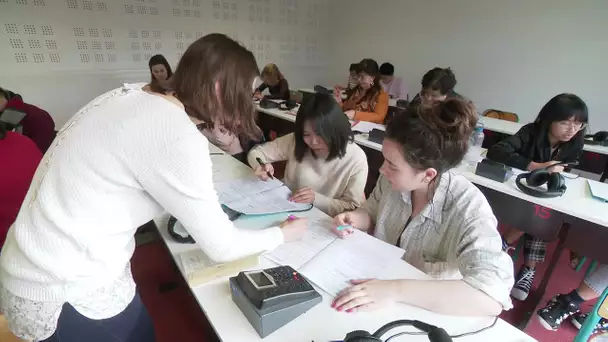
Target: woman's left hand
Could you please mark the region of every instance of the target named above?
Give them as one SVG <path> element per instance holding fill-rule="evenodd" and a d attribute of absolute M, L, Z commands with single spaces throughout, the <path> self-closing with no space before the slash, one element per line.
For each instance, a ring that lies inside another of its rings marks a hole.
<path fill-rule="evenodd" d="M 305 187 L 300 189 L 293 193 L 289 199 L 291 201 L 298 203 L 314 203 L 315 197 L 315 193 L 312 189 L 308 187 Z"/>
<path fill-rule="evenodd" d="M 332 304 L 332 307 L 339 311 L 353 312 L 360 311 L 370 311 L 378 309 L 382 306 L 396 301 L 396 289 L 397 285 L 395 281 L 387 280 L 368 279 L 366 280 L 351 280 L 352 286 L 340 292 Z"/>
<path fill-rule="evenodd" d="M 345 112 L 345 113 L 349 119 L 353 120 L 355 116 L 355 110 L 349 110 Z"/>

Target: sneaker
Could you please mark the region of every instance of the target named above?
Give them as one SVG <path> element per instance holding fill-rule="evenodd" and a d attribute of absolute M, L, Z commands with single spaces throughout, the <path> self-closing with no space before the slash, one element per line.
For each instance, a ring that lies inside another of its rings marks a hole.
<path fill-rule="evenodd" d="M 517 280 L 511 292 L 511 296 L 516 299 L 522 301 L 526 300 L 528 296 L 532 286 L 534 279 L 535 273 L 535 269 L 525 266 L 523 266 L 518 275 Z"/>
<path fill-rule="evenodd" d="M 579 312 L 579 306 L 571 301 L 566 294 L 560 294 L 551 299 L 544 308 L 537 311 L 537 316 L 541 324 L 546 329 L 556 331 L 562 322 L 573 315 Z"/>
<path fill-rule="evenodd" d="M 571 323 L 578 329 L 580 330 L 582 327 L 585 321 L 589 315 L 589 313 L 584 313 L 584 314 L 579 312 L 579 313 L 573 315 L 571 319 Z M 608 321 L 604 318 L 600 318 L 600 319 L 595 328 L 593 333 L 607 332 L 608 330 Z"/>
<path fill-rule="evenodd" d="M 507 240 L 502 239 L 502 251 L 506 252 L 508 255 L 511 251 L 515 250 L 515 247 L 510 246 L 506 241 Z"/>

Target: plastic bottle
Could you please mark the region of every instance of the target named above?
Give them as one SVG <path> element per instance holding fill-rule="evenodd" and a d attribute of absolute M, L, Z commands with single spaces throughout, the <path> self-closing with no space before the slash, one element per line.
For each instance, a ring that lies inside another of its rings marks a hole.
<path fill-rule="evenodd" d="M 483 131 L 484 127 L 482 123 L 478 123 L 475 128 L 470 138 L 469 145 L 469 149 L 465 156 L 465 161 L 470 164 L 475 164 L 482 159 L 481 154 L 483 142 L 485 136 Z"/>

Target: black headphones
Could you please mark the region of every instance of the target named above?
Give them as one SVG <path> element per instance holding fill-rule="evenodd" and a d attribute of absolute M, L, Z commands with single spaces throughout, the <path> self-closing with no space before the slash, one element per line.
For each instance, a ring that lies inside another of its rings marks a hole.
<path fill-rule="evenodd" d="M 518 188 L 524 193 L 534 197 L 547 198 L 559 197 L 563 195 L 567 188 L 564 176 L 559 173 L 551 173 L 547 170 L 553 166 L 573 166 L 579 163 L 557 163 L 548 167 L 539 169 L 524 173 L 518 175 L 515 182 Z M 533 188 L 530 187 L 538 187 L 543 185 L 547 183 L 547 191 Z M 521 183 L 521 179 L 525 179 L 527 186 Z"/>
<path fill-rule="evenodd" d="M 372 335 L 368 331 L 358 330 L 348 333 L 342 342 L 384 342 L 381 338 L 382 336 L 392 329 L 401 326 L 412 326 L 428 334 L 428 337 L 431 342 L 451 342 L 452 340 L 451 336 L 443 329 L 417 320 L 399 320 L 388 323 L 380 328 Z"/>
<path fill-rule="evenodd" d="M 586 135 L 585 136 L 585 144 L 593 145 L 608 146 L 608 132 L 606 131 L 599 131 L 594 134 Z M 590 139 L 592 140 L 587 140 Z"/>

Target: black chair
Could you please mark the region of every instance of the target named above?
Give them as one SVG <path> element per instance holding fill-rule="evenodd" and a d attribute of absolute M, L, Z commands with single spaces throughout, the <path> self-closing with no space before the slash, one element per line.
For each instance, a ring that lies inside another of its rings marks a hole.
<path fill-rule="evenodd" d="M 402 108 L 404 109 L 409 105 L 410 101 L 402 99 L 396 101 L 396 107 Z"/>

